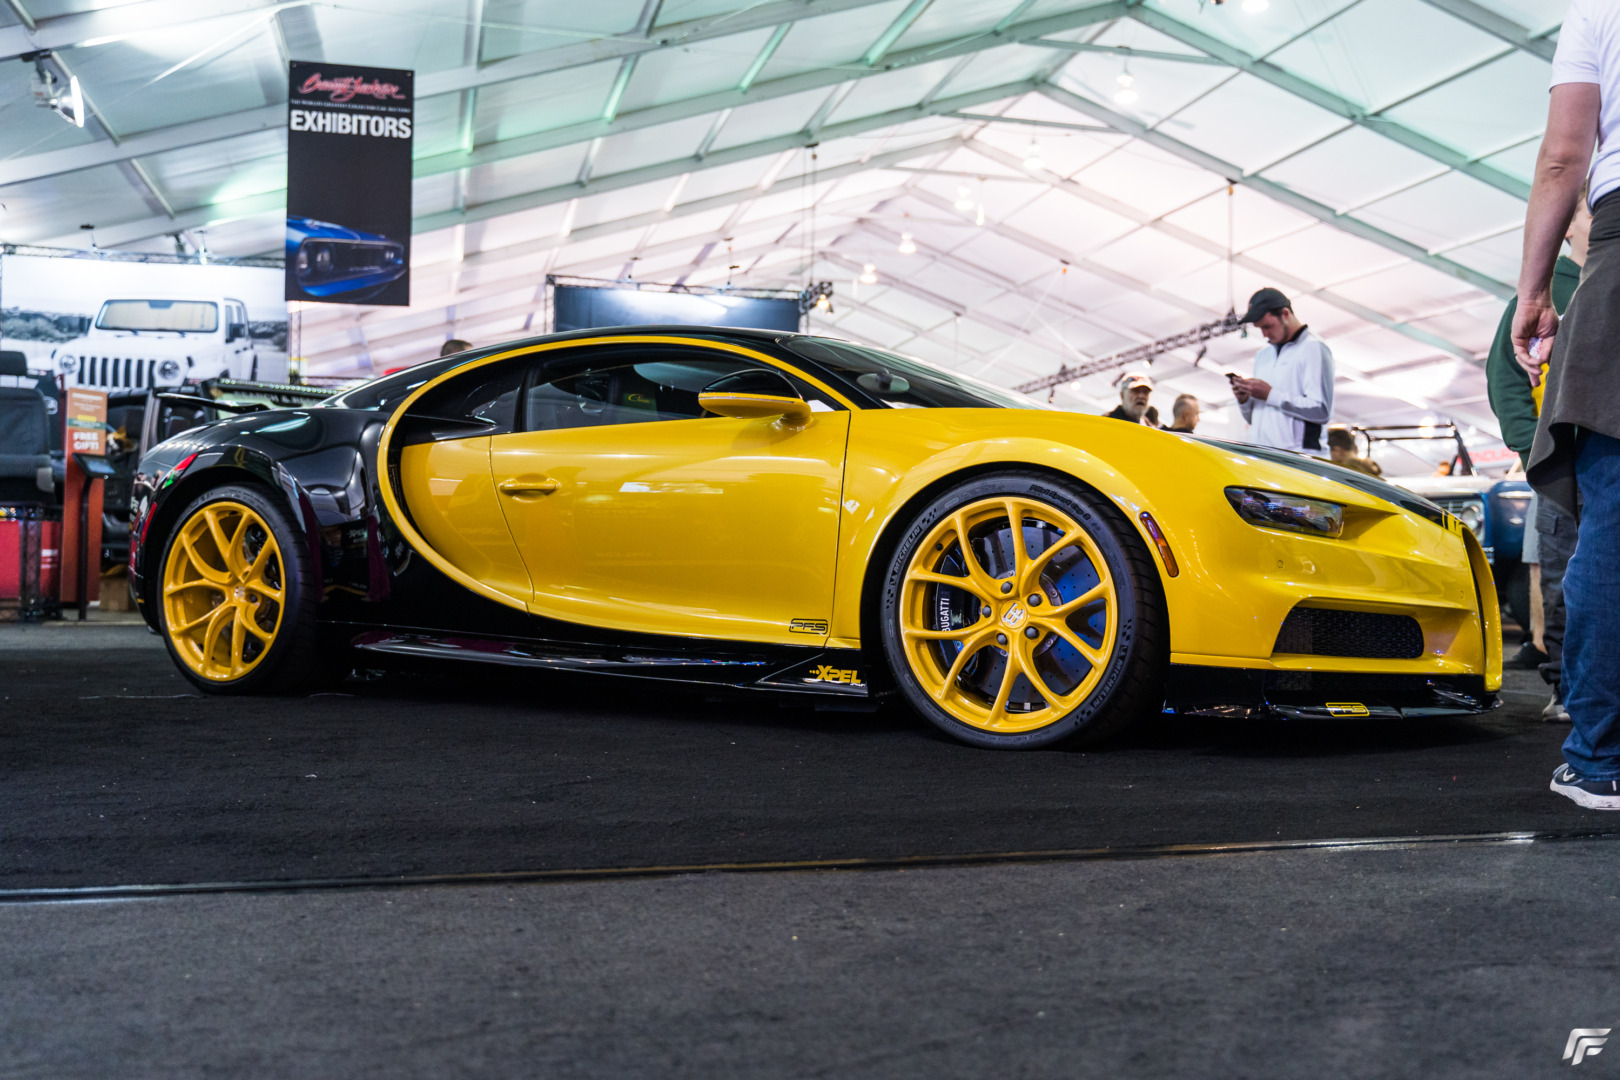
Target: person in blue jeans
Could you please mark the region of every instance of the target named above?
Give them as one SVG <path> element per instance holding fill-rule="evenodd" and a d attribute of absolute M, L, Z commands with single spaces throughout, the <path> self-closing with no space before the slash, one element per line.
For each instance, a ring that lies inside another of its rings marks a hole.
<path fill-rule="evenodd" d="M 1536 386 L 1544 359 L 1549 363 L 1542 407 L 1530 456 L 1528 479 L 1541 496 L 1578 518 L 1576 545 L 1564 578 L 1565 626 L 1562 691 L 1573 729 L 1563 748 L 1565 761 L 1554 773 L 1550 789 L 1589 809 L 1620 810 L 1620 620 L 1613 616 L 1620 599 L 1620 107 L 1620 5 L 1611 0 L 1571 0 L 1554 58 L 1548 124 L 1538 157 L 1525 225 L 1524 248 L 1512 334 L 1515 356 Z M 1594 216 L 1582 279 L 1560 322 L 1549 291 L 1554 264 L 1584 184 Z"/>

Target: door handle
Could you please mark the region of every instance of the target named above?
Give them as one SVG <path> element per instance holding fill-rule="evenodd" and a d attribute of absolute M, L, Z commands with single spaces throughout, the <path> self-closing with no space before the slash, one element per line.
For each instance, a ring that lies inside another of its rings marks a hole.
<path fill-rule="evenodd" d="M 553 478 L 547 477 L 536 479 L 507 479 L 498 484 L 498 490 L 504 495 L 516 497 L 527 495 L 546 495 L 555 492 L 560 486 L 560 482 Z"/>

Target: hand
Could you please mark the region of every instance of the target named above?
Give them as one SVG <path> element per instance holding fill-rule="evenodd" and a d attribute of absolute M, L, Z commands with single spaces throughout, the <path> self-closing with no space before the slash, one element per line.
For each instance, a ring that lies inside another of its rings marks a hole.
<path fill-rule="evenodd" d="M 1229 381 L 1236 400 L 1239 404 L 1247 403 L 1251 398 L 1246 386 L 1247 380 L 1239 379 L 1234 379 Z"/>
<path fill-rule="evenodd" d="M 1527 300 L 1521 297 L 1516 311 L 1511 334 L 1516 360 L 1526 372 L 1533 388 L 1541 383 L 1541 366 L 1551 355 L 1553 340 L 1559 328 L 1559 319 L 1549 297 L 1544 295 Z M 1532 338 L 1541 338 L 1537 357 L 1530 356 L 1529 344 Z"/>
<path fill-rule="evenodd" d="M 1262 401 L 1267 400 L 1272 389 L 1271 384 L 1258 378 L 1254 378 L 1245 381 L 1245 389 L 1250 396 Z"/>

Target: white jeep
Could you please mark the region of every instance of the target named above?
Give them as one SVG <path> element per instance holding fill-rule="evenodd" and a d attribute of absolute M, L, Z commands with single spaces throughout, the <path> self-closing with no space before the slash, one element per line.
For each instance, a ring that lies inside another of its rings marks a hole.
<path fill-rule="evenodd" d="M 60 346 L 51 353 L 54 369 L 66 377 L 68 384 L 112 391 L 175 387 L 221 377 L 245 379 L 257 378 L 258 359 L 251 338 L 246 306 L 242 301 L 223 297 L 110 298 L 102 304 L 85 337 Z"/>

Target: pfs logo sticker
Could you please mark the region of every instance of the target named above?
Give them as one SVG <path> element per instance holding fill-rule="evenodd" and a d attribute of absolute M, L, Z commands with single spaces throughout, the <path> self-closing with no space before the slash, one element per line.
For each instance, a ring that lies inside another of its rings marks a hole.
<path fill-rule="evenodd" d="M 863 685 L 858 673 L 858 669 L 841 669 L 824 664 L 812 668 L 810 672 L 811 681 L 842 683 L 854 685 Z"/>

